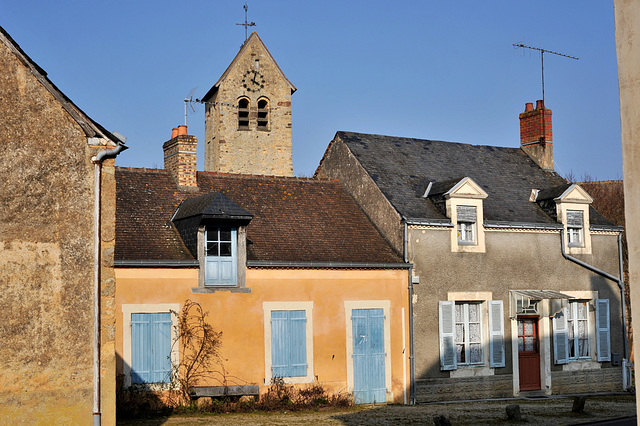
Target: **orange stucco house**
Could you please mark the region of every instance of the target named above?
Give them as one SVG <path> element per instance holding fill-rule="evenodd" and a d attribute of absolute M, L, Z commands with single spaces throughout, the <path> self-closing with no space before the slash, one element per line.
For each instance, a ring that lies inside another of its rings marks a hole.
<path fill-rule="evenodd" d="M 216 331 L 223 332 L 221 352 L 225 375 L 197 385 L 219 387 L 222 392 L 264 392 L 276 377 L 287 383 L 305 385 L 319 383 L 331 392 L 353 392 L 356 402 L 406 402 L 409 397 L 409 266 L 384 240 L 337 180 L 196 172 L 165 160 L 165 170 L 117 168 L 116 311 L 116 347 L 119 373 L 124 376 L 124 385 L 165 383 L 170 380 L 170 362 L 184 355 L 171 350 L 176 316 L 187 299 L 199 303 L 208 314 L 207 319 Z M 186 153 L 186 145 L 195 143 L 195 138 L 181 133 L 165 143 L 165 158 L 170 158 L 172 145 Z M 161 351 L 159 358 L 151 351 Z M 186 181 L 192 185 L 177 185 Z"/>

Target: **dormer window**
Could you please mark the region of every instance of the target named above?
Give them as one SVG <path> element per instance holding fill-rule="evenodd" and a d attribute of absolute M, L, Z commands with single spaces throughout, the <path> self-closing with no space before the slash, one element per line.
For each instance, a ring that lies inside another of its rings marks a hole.
<path fill-rule="evenodd" d="M 268 130 L 269 126 L 269 105 L 268 100 L 264 99 L 258 99 L 257 124 L 257 128 L 260 130 Z"/>
<path fill-rule="evenodd" d="M 184 200 L 178 208 L 172 219 L 186 247 L 193 256 L 198 261 L 199 271 L 198 287 L 191 290 L 195 293 L 210 293 L 218 291 L 225 291 L 249 293 L 250 289 L 246 287 L 247 228 L 254 215 L 235 203 L 221 192 L 215 192 Z"/>
<path fill-rule="evenodd" d="M 238 100 L 238 129 L 249 129 L 249 117 L 250 107 L 249 109 L 250 103 L 247 98 L 242 98 Z"/>
<path fill-rule="evenodd" d="M 205 231 L 206 237 L 206 242 L 205 249 L 206 253 L 205 270 L 205 286 L 224 285 L 222 286 L 236 285 L 237 281 L 237 229 L 233 227 L 207 226 Z"/>
<path fill-rule="evenodd" d="M 566 228 L 567 232 L 567 241 L 569 247 L 583 247 L 583 230 L 584 226 L 583 211 L 581 210 L 567 210 L 567 224 Z"/>
<path fill-rule="evenodd" d="M 457 230 L 458 244 L 463 245 L 476 244 L 476 230 L 475 232 L 477 217 L 475 206 L 463 206 L 456 206 L 457 212 Z"/>

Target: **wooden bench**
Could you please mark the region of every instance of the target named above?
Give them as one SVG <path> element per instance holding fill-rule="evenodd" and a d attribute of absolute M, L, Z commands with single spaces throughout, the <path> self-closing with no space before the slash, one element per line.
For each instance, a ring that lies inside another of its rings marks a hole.
<path fill-rule="evenodd" d="M 189 393 L 193 398 L 206 397 L 237 396 L 252 395 L 257 397 L 259 394 L 259 385 L 242 385 L 240 386 L 208 386 L 192 387 Z"/>

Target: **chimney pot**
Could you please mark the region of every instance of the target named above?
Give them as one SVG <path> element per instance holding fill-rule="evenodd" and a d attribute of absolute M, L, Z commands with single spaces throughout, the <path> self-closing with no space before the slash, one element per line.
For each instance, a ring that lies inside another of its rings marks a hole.
<path fill-rule="evenodd" d="M 183 135 L 187 135 L 187 126 L 185 125 L 179 125 L 178 128 L 178 136 Z"/>
<path fill-rule="evenodd" d="M 544 101 L 542 100 L 537 100 L 536 103 L 536 109 L 544 109 L 545 107 L 544 105 Z"/>
<path fill-rule="evenodd" d="M 525 112 L 528 112 L 533 110 L 533 103 L 531 102 L 529 102 L 525 104 Z"/>
<path fill-rule="evenodd" d="M 178 136 L 178 128 L 173 128 L 172 130 L 171 139 L 172 139 Z"/>

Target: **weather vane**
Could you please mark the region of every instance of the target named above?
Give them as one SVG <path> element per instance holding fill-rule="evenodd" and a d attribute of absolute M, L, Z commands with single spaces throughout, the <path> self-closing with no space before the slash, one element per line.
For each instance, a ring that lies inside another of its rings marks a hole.
<path fill-rule="evenodd" d="M 514 47 L 519 47 L 528 49 L 537 50 L 541 52 L 541 59 L 542 81 L 542 97 L 543 105 L 545 99 L 544 76 L 544 53 L 549 53 L 565 57 L 576 60 L 580 59 L 579 58 L 560 53 L 535 47 L 527 46 L 521 43 L 517 44 L 513 44 Z"/>
<path fill-rule="evenodd" d="M 245 30 L 245 42 L 248 38 L 248 27 L 252 26 L 256 26 L 255 22 L 251 22 L 249 23 L 247 19 L 248 8 L 247 1 L 245 0 L 245 5 L 243 6 L 245 13 L 245 19 L 244 23 L 236 23 L 236 25 L 244 26 Z"/>

